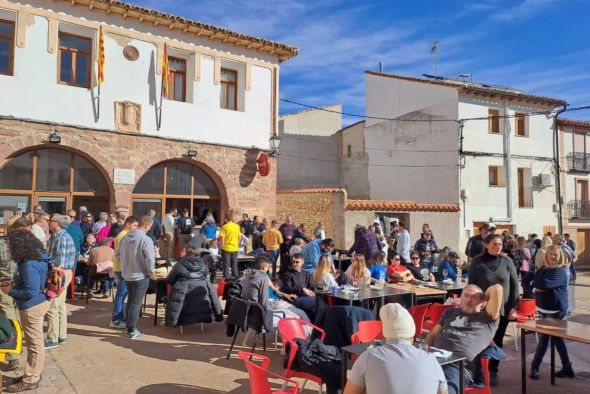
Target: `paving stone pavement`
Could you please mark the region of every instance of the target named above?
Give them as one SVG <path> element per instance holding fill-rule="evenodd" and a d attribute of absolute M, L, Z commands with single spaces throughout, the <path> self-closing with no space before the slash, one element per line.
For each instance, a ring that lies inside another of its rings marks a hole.
<path fill-rule="evenodd" d="M 205 326 L 202 332 L 199 325 L 185 328 L 183 334 L 177 329 L 163 327 L 161 318 L 158 326 L 153 326 L 153 296 L 148 296 L 148 311 L 140 320 L 139 326 L 146 336 L 137 342 L 124 339 L 121 331 L 107 328 L 113 304 L 108 300 L 90 300 L 88 306 L 80 299 L 74 304 L 68 304 L 69 315 L 68 343 L 46 353 L 46 364 L 40 389 L 28 393 L 48 394 L 53 393 L 67 394 L 72 393 L 92 394 L 121 393 L 155 394 L 168 393 L 249 393 L 248 377 L 243 364 L 237 357 L 235 352 L 229 360 L 225 359 L 231 338 L 226 337 L 224 324 L 214 323 Z M 590 381 L 590 353 L 586 345 L 568 342 L 567 346 L 577 375 L 576 379 L 557 380 L 557 386 L 549 385 L 549 351 L 541 370 L 542 378 L 538 381 L 528 380 L 528 393 L 563 394 L 587 392 Z M 520 394 L 520 353 L 516 352 L 512 336 L 507 336 L 504 347 L 509 358 L 500 365 L 500 385 L 492 390 L 494 394 Z M 576 301 L 574 319 L 590 324 L 590 273 L 582 273 L 573 289 Z M 271 371 L 282 373 L 280 352 L 270 344 L 265 355 L 271 358 Z M 527 337 L 527 358 L 529 364 L 535 347 L 535 339 L 533 335 Z M 17 376 L 18 372 L 4 372 L 4 389 L 10 382 L 10 377 Z M 305 387 L 304 393 L 317 393 L 317 386 L 310 382 Z M 236 349 L 248 349 L 241 346 L 241 333 L 238 337 Z M 22 354 L 20 362 L 24 363 L 26 355 Z M 159 315 L 163 316 L 163 308 L 159 308 Z M 512 326 L 507 332 L 512 335 Z M 260 344 L 257 351 L 261 353 Z"/>

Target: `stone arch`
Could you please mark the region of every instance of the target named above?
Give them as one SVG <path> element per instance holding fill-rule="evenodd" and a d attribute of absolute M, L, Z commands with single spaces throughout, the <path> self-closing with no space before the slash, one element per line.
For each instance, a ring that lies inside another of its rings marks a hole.
<path fill-rule="evenodd" d="M 20 149 L 15 151 L 4 157 L 0 157 L 0 170 L 13 158 L 30 151 L 45 149 L 54 149 L 67 151 L 80 156 L 91 163 L 96 168 L 107 183 L 108 191 L 111 200 L 113 199 L 115 192 L 111 176 L 103 164 L 104 163 L 108 163 L 108 159 L 101 154 L 96 155 L 96 156 L 92 156 L 85 152 L 67 145 L 60 144 L 42 143 L 43 144 L 33 146 L 23 147 Z M 97 162 L 97 158 L 103 163 Z M 110 172 L 112 174 L 112 167 Z"/>
<path fill-rule="evenodd" d="M 221 199 L 221 209 L 224 210 L 230 207 L 237 207 L 237 202 L 235 194 L 227 192 L 231 189 L 227 182 L 229 178 L 227 171 L 223 168 L 219 162 L 208 158 L 206 154 L 202 154 L 192 158 L 183 157 L 181 153 L 187 150 L 183 148 L 175 150 L 168 150 L 165 152 L 159 152 L 153 153 L 147 157 L 136 170 L 136 184 L 147 171 L 158 164 L 171 161 L 181 161 L 199 167 L 212 179 L 219 191 Z"/>

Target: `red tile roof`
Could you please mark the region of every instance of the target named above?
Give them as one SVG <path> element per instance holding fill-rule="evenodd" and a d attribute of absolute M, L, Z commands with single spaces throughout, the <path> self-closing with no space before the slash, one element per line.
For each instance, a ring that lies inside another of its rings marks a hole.
<path fill-rule="evenodd" d="M 307 188 L 305 189 L 282 189 L 275 191 L 278 193 L 286 194 L 291 193 L 308 194 L 315 193 L 346 193 L 346 190 L 342 188 Z"/>
<path fill-rule="evenodd" d="M 561 127 L 572 127 L 577 128 L 588 129 L 589 132 L 590 130 L 590 121 L 588 120 L 582 120 L 565 118 L 561 118 L 558 120 L 560 128 Z"/>
<path fill-rule="evenodd" d="M 382 211 L 396 211 L 419 212 L 458 212 L 460 209 L 458 204 L 419 204 L 414 201 L 375 200 L 347 200 L 346 210 Z"/>
<path fill-rule="evenodd" d="M 530 94 L 521 90 L 473 82 L 467 81 L 460 81 L 442 77 L 435 78 L 424 78 L 407 76 L 395 74 L 383 73 L 367 70 L 366 74 L 416 82 L 446 86 L 455 88 L 461 92 L 477 94 L 484 94 L 492 96 L 499 95 L 511 98 L 527 100 L 558 106 L 567 104 L 566 100 L 549 97 Z"/>
<path fill-rule="evenodd" d="M 86 7 L 90 10 L 117 14 L 121 15 L 125 18 L 129 17 L 136 18 L 141 22 L 151 23 L 167 27 L 171 30 L 174 28 L 186 33 L 193 33 L 214 40 L 259 51 L 277 55 L 280 62 L 282 62 L 297 55 L 298 49 L 292 46 L 240 33 L 187 18 L 139 6 L 118 0 L 61 0 L 72 5 L 81 5 Z"/>

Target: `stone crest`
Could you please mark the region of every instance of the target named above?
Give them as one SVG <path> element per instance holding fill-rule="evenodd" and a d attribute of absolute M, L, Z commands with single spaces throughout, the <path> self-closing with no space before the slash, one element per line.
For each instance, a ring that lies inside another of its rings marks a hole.
<path fill-rule="evenodd" d="M 115 126 L 117 131 L 136 132 L 140 132 L 141 128 L 141 105 L 133 102 L 127 101 L 120 102 L 115 102 Z"/>

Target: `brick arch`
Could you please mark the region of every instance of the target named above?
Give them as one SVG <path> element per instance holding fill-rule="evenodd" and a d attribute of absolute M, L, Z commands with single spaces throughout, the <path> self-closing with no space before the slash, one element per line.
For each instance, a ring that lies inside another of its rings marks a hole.
<path fill-rule="evenodd" d="M 63 143 L 57 144 L 46 143 L 46 141 L 41 141 L 41 144 L 24 146 L 26 145 L 21 139 L 11 142 L 10 145 L 14 150 L 13 152 L 3 157 L 0 156 L 0 170 L 14 158 L 28 152 L 33 151 L 47 149 L 52 149 L 66 151 L 82 157 L 93 165 L 99 172 L 105 181 L 107 185 L 110 200 L 114 199 L 115 192 L 112 181 L 107 168 L 100 163 L 108 163 L 108 158 L 99 153 L 93 156 L 90 155 L 86 152 L 64 144 Z M 112 165 L 111 169 L 110 173 L 112 173 Z"/>
<path fill-rule="evenodd" d="M 203 170 L 213 181 L 219 192 L 221 199 L 220 203 L 222 211 L 230 207 L 237 207 L 236 195 L 228 193 L 228 187 L 227 183 L 228 178 L 228 174 L 219 162 L 200 155 L 194 158 L 184 158 L 181 153 L 187 150 L 183 148 L 174 150 L 168 149 L 164 152 L 156 152 L 148 156 L 142 161 L 141 165 L 136 168 L 136 184 L 146 174 L 148 170 L 157 165 L 164 162 L 177 161 L 185 162 L 196 166 Z"/>

